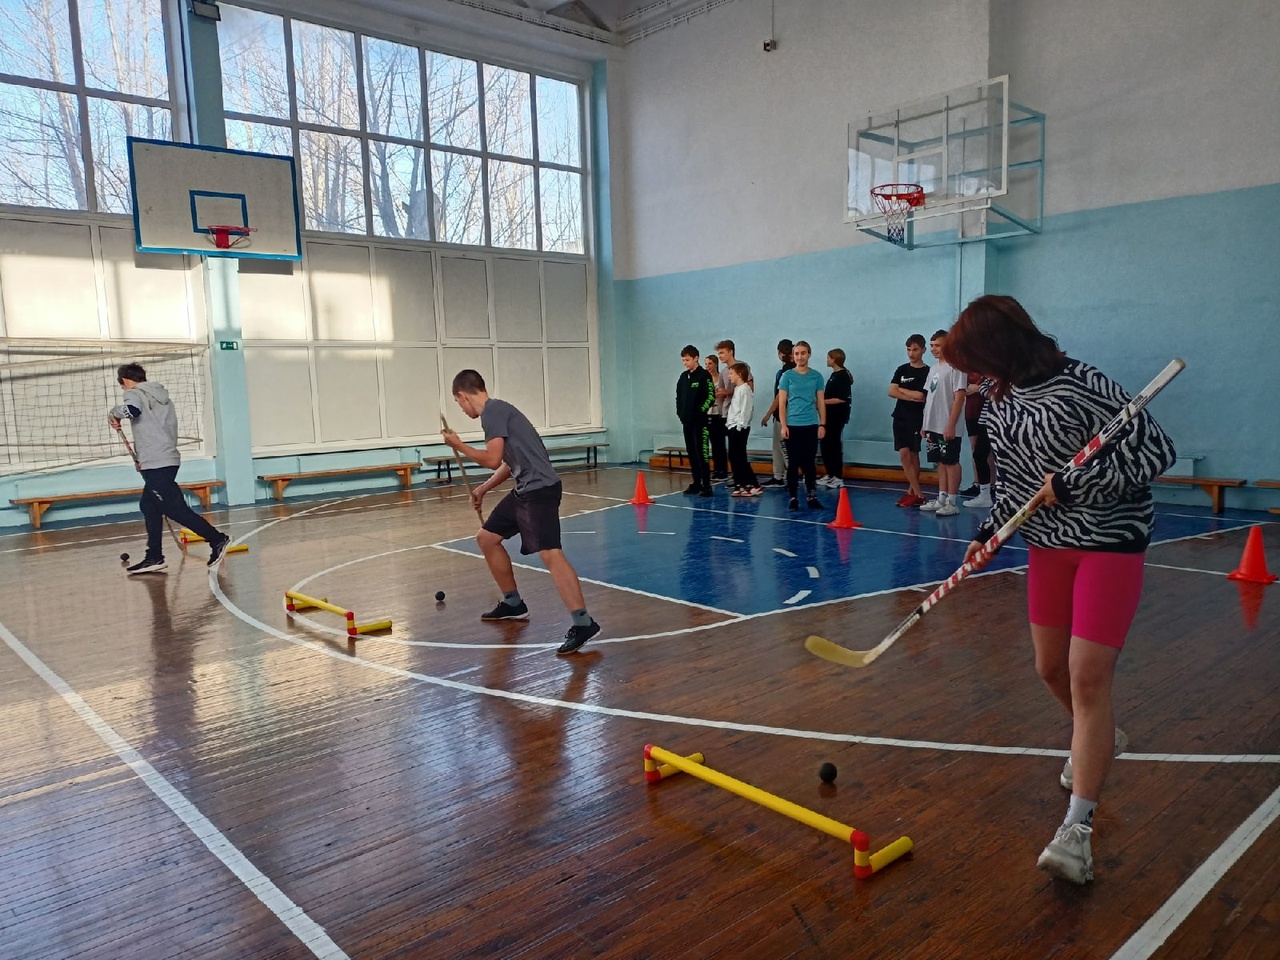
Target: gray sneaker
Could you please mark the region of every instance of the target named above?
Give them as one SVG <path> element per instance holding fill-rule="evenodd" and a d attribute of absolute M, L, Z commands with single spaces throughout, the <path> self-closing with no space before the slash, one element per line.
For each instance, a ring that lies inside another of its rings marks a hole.
<path fill-rule="evenodd" d="M 1128 735 L 1120 728 L 1116 726 L 1114 736 L 1114 756 L 1120 756 L 1128 746 Z M 1068 757 L 1059 778 L 1061 786 L 1070 792 L 1073 787 L 1073 771 L 1070 757 Z"/>
<path fill-rule="evenodd" d="M 1081 885 L 1093 879 L 1092 858 L 1090 840 L 1092 827 L 1082 824 L 1074 824 L 1070 826 L 1059 826 L 1054 838 L 1044 849 L 1038 859 L 1037 866 L 1054 877 Z"/>

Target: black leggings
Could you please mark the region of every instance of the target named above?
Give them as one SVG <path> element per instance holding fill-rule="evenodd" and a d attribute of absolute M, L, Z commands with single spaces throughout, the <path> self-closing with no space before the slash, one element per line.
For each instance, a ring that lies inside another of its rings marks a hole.
<path fill-rule="evenodd" d="M 976 423 L 969 423 L 969 430 L 970 443 L 976 478 L 979 485 L 987 485 L 991 483 L 991 476 L 990 461 L 991 447 L 988 433 L 984 427 Z"/>
<path fill-rule="evenodd" d="M 144 481 L 144 489 L 139 503 L 144 519 L 147 536 L 147 557 L 157 559 L 163 558 L 163 517 L 167 516 L 211 543 L 221 539 L 223 535 L 187 504 L 184 494 L 175 479 L 178 469 L 177 465 L 140 471 Z"/>
<path fill-rule="evenodd" d="M 727 432 L 729 460 L 732 468 L 733 481 L 736 487 L 744 489 L 750 489 L 757 486 L 756 476 L 750 462 L 747 450 L 750 428 L 730 428 Z"/>
<path fill-rule="evenodd" d="M 823 463 L 826 475 L 839 479 L 843 479 L 843 454 L 842 433 L 847 421 L 832 415 L 832 409 L 828 408 L 828 420 L 826 426 L 825 436 L 819 441 Z"/>
<path fill-rule="evenodd" d="M 816 487 L 816 468 L 815 463 L 818 444 L 818 424 L 799 426 L 788 425 L 789 438 L 787 442 L 788 461 L 786 482 L 788 490 L 792 497 L 797 497 L 799 473 L 804 472 L 806 489 L 810 495 L 814 494 Z"/>
<path fill-rule="evenodd" d="M 729 473 L 730 465 L 726 449 L 727 425 L 726 418 L 722 415 L 710 414 L 708 418 L 708 431 L 711 455 L 713 476 L 723 477 Z"/>

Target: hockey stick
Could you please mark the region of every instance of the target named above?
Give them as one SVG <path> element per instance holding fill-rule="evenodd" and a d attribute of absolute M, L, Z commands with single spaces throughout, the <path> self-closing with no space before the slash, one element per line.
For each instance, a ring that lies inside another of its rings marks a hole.
<path fill-rule="evenodd" d="M 453 448 L 453 454 L 458 467 L 465 487 L 470 499 L 472 494 L 472 489 L 464 464 L 463 459 L 457 450 Z M 472 500 L 473 506 L 483 526 L 484 518 L 479 504 Z M 440 417 L 443 429 L 449 432 L 453 432 L 448 423 L 442 411 Z"/>
<path fill-rule="evenodd" d="M 118 422 L 112 425 L 119 437 L 124 444 L 135 465 L 136 470 L 141 473 L 140 461 L 131 443 L 124 433 Z M 162 512 L 162 517 L 171 536 L 181 551 L 185 553 L 186 547 L 173 526 L 168 516 Z M 163 507 L 163 500 L 158 492 L 153 490 L 153 492 Z"/>
<path fill-rule="evenodd" d="M 873 662 L 909 630 L 962 580 L 985 564 L 994 554 L 1039 507 L 1039 499 L 1034 497 L 1013 515 L 977 553 L 937 587 L 913 612 L 876 646 L 868 650 L 851 650 L 820 636 L 809 636 L 805 642 L 806 649 L 818 657 L 847 666 L 863 667 Z M 1079 467 L 1091 459 L 1140 413 L 1147 404 L 1186 367 L 1182 359 L 1174 359 L 1138 394 L 1133 397 L 1071 460 L 1064 468 Z"/>

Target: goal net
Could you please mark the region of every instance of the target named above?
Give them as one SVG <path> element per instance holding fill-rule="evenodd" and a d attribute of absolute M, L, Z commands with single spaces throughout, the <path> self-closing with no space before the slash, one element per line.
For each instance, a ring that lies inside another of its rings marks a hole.
<path fill-rule="evenodd" d="M 122 401 L 122 391 L 116 381 L 116 368 L 125 363 L 140 363 L 147 372 L 147 379 L 164 385 L 173 398 L 179 422 L 179 449 L 198 450 L 203 446 L 207 345 L 188 343 L 15 339 L 0 338 L 0 475 L 30 473 L 129 456 L 107 421 L 108 410 Z"/>

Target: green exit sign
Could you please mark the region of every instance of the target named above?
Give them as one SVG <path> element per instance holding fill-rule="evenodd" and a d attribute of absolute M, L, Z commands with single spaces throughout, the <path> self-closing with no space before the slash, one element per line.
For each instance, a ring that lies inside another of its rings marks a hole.
<path fill-rule="evenodd" d="M 239 349 L 239 345 L 238 341 L 231 340 L 229 341 L 220 341 L 219 344 L 220 349 L 225 351 L 227 350 L 234 351 Z"/>

